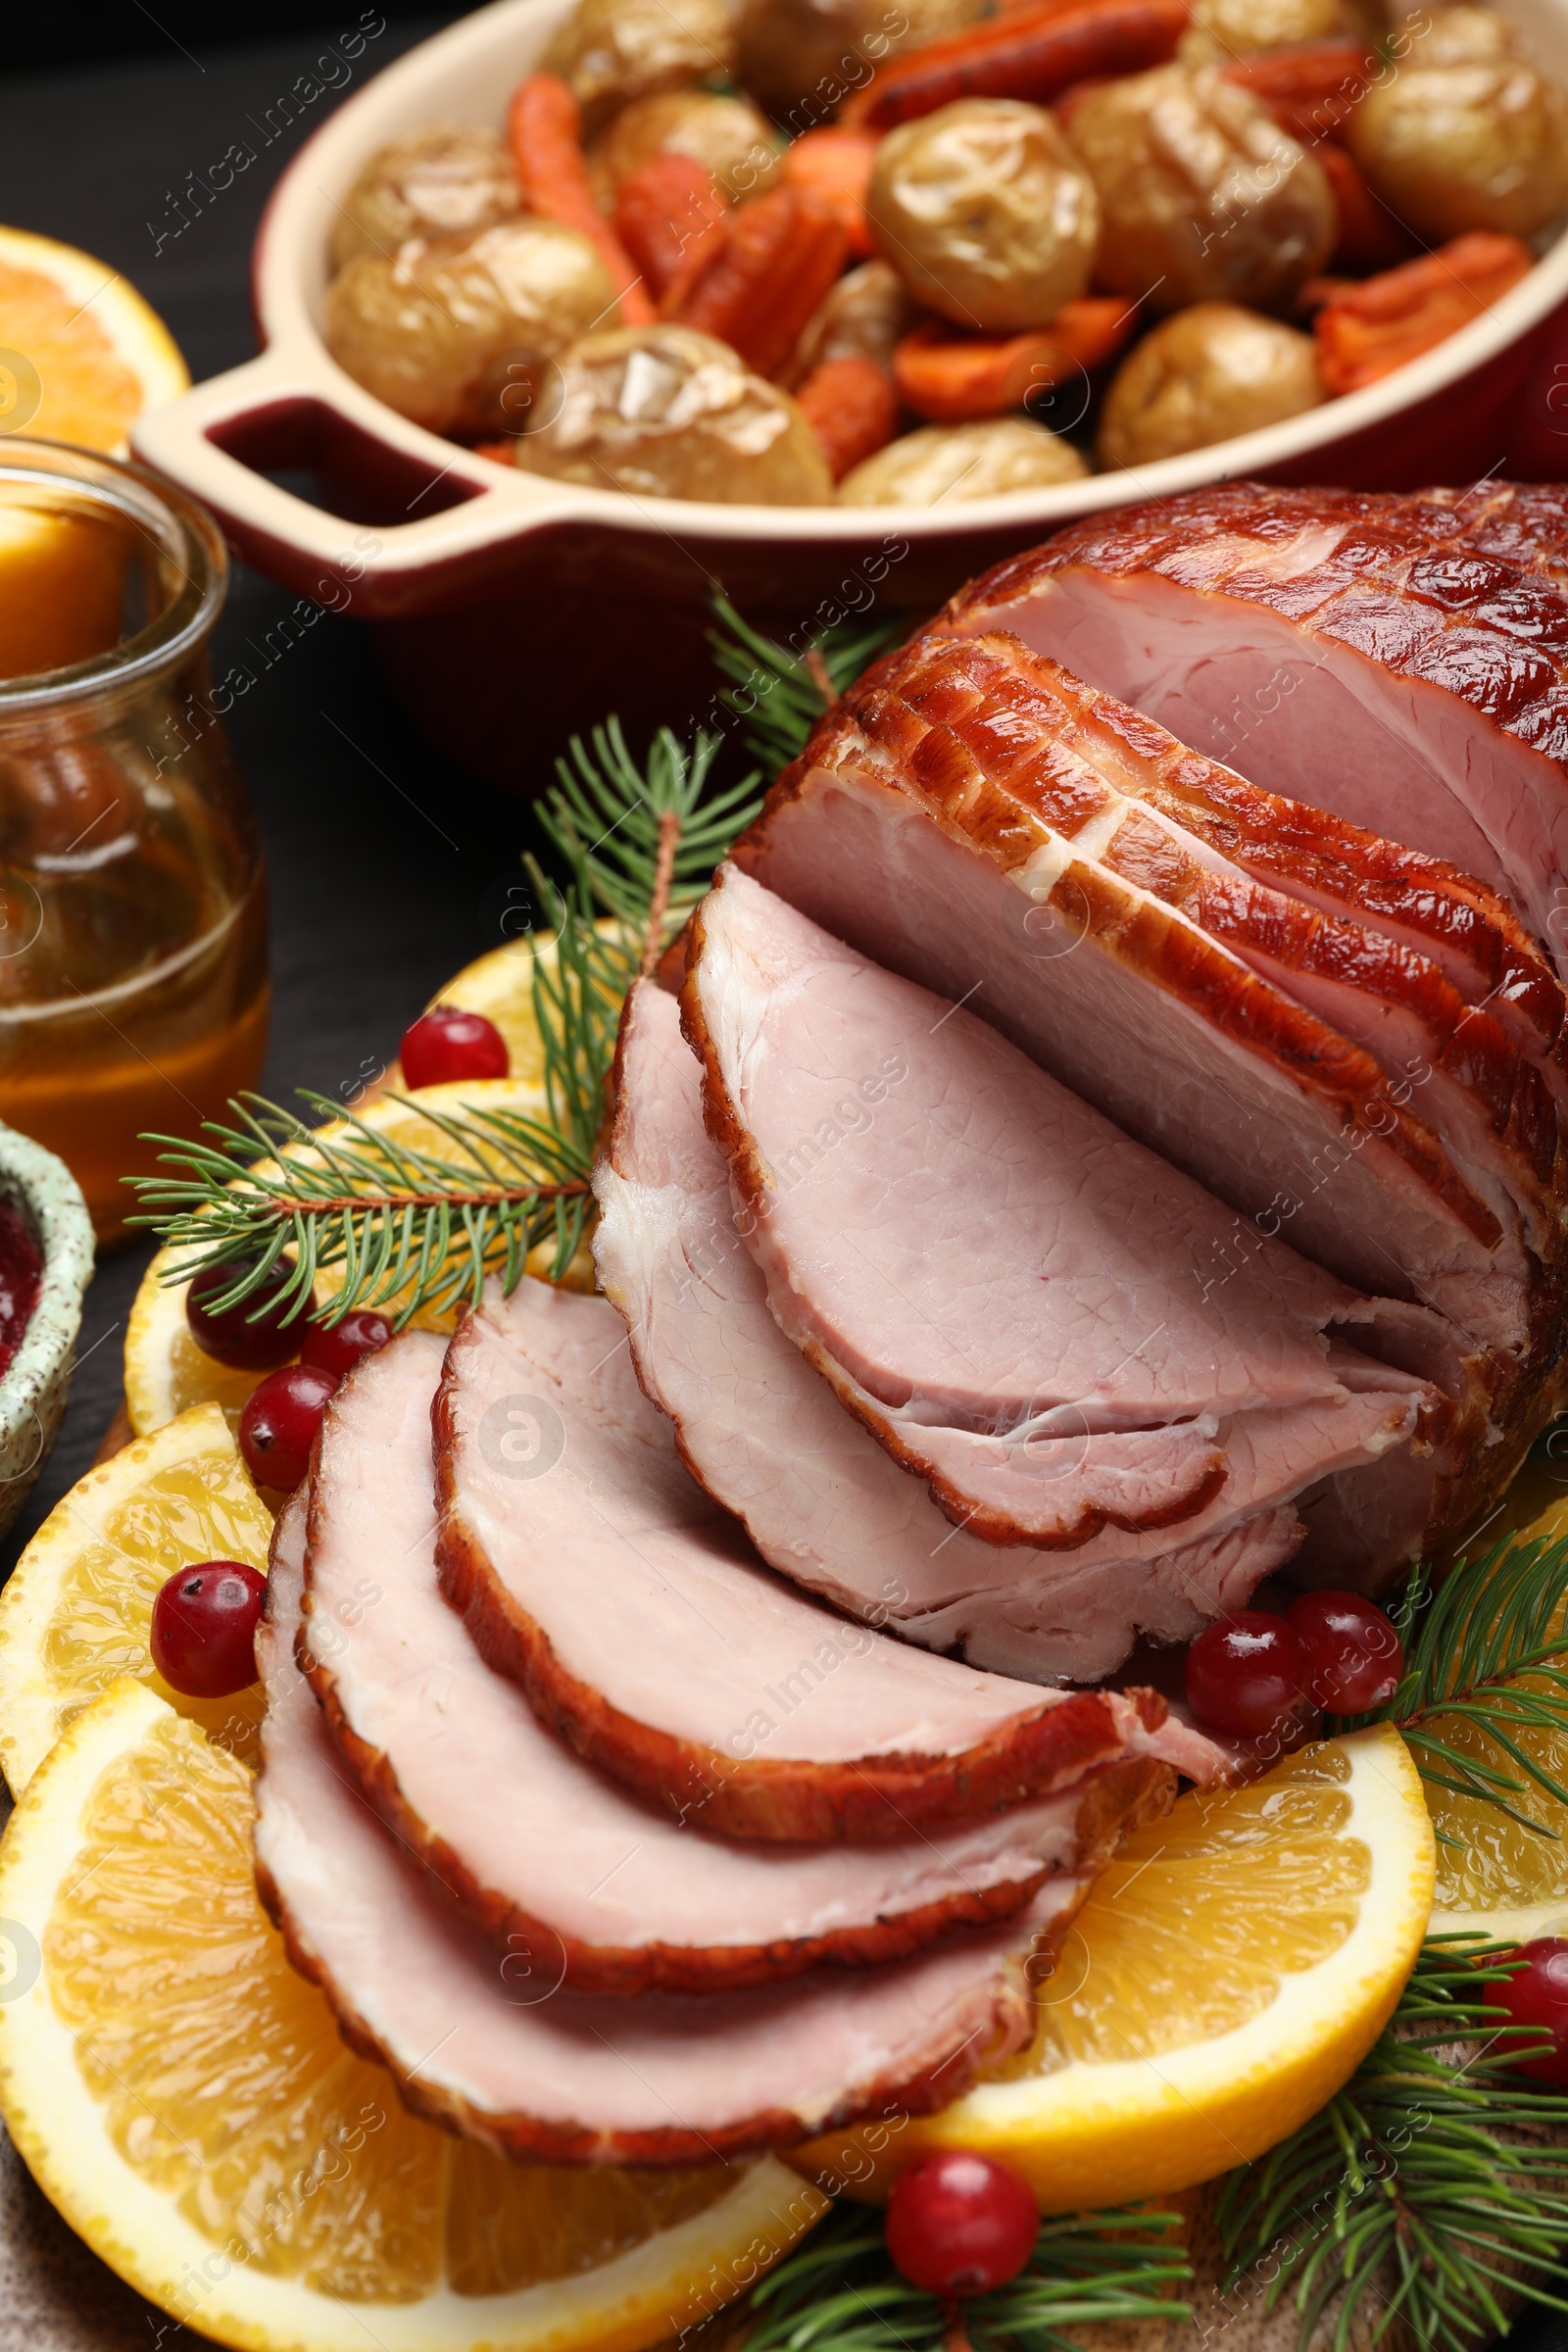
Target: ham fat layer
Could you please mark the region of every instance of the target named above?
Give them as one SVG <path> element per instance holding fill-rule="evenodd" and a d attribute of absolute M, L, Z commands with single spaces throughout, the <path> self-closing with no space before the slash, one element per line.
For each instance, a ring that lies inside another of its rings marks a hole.
<path fill-rule="evenodd" d="M 268 1702 L 254 1834 L 259 1884 L 297 1966 L 321 1984 L 352 2046 L 389 2066 L 407 2106 L 516 2159 L 584 2164 L 691 2165 L 782 2145 L 874 2113 L 925 2113 L 963 2093 L 985 2064 L 1004 2058 L 1028 2038 L 1031 2011 L 1023 1970 L 1034 1938 L 1068 1918 L 1085 1883 L 1049 1879 L 1024 1915 L 1004 1928 L 963 1932 L 923 1956 L 863 1973 L 824 1967 L 784 1985 L 699 1995 L 652 1992 L 629 1999 L 571 1990 L 536 1952 L 514 1952 L 511 1964 L 450 1908 L 348 1783 L 297 1658 L 305 1510 L 297 1497 L 279 1520 L 258 1659 Z"/>
<path fill-rule="evenodd" d="M 981 1819 L 869 1847 L 763 1845 L 683 1829 L 590 1766 L 540 1725 L 519 1689 L 487 1668 L 437 1586 L 428 1429 L 445 1345 L 431 1334 L 408 1333 L 360 1366 L 326 1409 L 311 1490 L 301 1658 L 338 1746 L 367 1797 L 466 1914 L 508 1952 L 526 1950 L 564 1968 L 566 1984 L 593 1991 L 710 1990 L 770 1982 L 829 1961 L 861 1966 L 906 1957 L 957 1926 L 987 1924 L 1015 1914 L 1049 1874 L 1091 1870 L 1132 1818 L 1164 1809 L 1174 1792 L 1175 1772 L 1150 1755 L 1111 1764 L 1060 1792 Z"/>
<path fill-rule="evenodd" d="M 962 1819 L 1067 1787 L 1098 1766 L 1152 1752 L 1200 1774 L 1218 1758 L 1194 1758 L 1154 1693 L 1049 1692 L 974 1671 L 843 1620 L 774 1577 L 680 1464 L 670 1425 L 639 1390 L 620 1317 L 610 1303 L 525 1279 L 508 1301 L 492 1289 L 452 1339 L 435 1409 L 440 1582 L 489 1662 L 520 1683 L 540 1717 L 612 1777 L 713 1832 L 777 1840 L 893 1839 L 935 1821 Z"/>

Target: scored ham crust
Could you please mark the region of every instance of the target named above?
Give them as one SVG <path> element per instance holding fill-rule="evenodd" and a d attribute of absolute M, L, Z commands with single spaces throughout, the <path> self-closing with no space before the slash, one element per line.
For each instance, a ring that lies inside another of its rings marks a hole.
<path fill-rule="evenodd" d="M 682 1021 L 703 1061 L 708 1127 L 729 1155 L 749 1248 L 764 1274 L 772 1314 L 895 1457 L 923 1476 L 949 1515 L 994 1542 L 1088 1543 L 1109 1523 L 1147 1529 L 1191 1521 L 1225 1488 L 1232 1515 L 1286 1503 L 1319 1480 L 1379 1462 L 1446 1413 L 1432 1391 L 1348 1346 L 1344 1326 L 1364 1302 L 1278 1243 L 1266 1241 L 1220 1285 L 1203 1279 L 1231 1220 L 1201 1188 L 1127 1138 L 974 1016 L 858 956 L 736 868 L 726 865 L 694 918 Z M 1218 1462 L 1216 1486 L 1193 1495 L 1181 1445 Z"/>
<path fill-rule="evenodd" d="M 1303 1531 L 1290 1506 L 1213 1506 L 1170 1533 L 1101 1536 L 1070 1553 L 998 1547 L 948 1522 L 919 1478 L 907 1475 L 780 1329 L 768 1307 L 765 1282 L 734 1225 L 728 1158 L 704 1129 L 700 1067 L 681 1036 L 675 1001 L 647 981 L 629 995 L 617 1051 L 615 1118 L 609 1151 L 594 1173 L 601 1213 L 593 1245 L 601 1285 L 625 1317 L 636 1371 L 649 1396 L 670 1416 L 683 1458 L 705 1488 L 739 1517 L 770 1565 L 861 1618 L 936 1647 L 960 1646 L 972 1663 L 1042 1680 L 1096 1681 L 1121 1662 L 1139 1628 L 1165 1642 L 1190 1639 L 1207 1619 L 1245 1605 L 1258 1580 L 1295 1550 Z"/>
<path fill-rule="evenodd" d="M 940 624 L 962 635 L 1004 628 L 1265 787 L 1446 861 L 1504 898 L 1562 971 L 1568 963 L 1568 604 L 1539 552 L 1522 564 L 1473 543 L 1441 505 L 1239 483 L 1077 523 L 960 592 Z M 1518 514 L 1515 536 L 1541 547 L 1549 534 Z"/>
<path fill-rule="evenodd" d="M 1063 1788 L 1099 1766 L 1152 1753 L 1203 1779 L 1220 1767 L 1216 1751 L 1173 1723 L 1155 1692 L 1052 1692 L 976 1672 L 845 1621 L 785 1585 L 760 1562 L 734 1520 L 716 1509 L 680 1464 L 669 1424 L 639 1389 L 620 1318 L 612 1304 L 525 1279 L 509 1300 L 491 1289 L 454 1334 L 434 1410 L 441 1586 L 490 1663 L 521 1685 L 539 1716 L 593 1762 L 677 1814 L 720 1834 L 779 1840 L 886 1839 Z M 514 1413 L 549 1435 L 547 1470 L 517 1477 L 497 1441 Z"/>
<path fill-rule="evenodd" d="M 585 1763 L 538 1723 L 520 1690 L 488 1668 L 438 1589 L 428 1418 L 445 1352 L 439 1337 L 409 1331 L 355 1369 L 324 1414 L 311 1487 L 300 1662 L 321 1704 L 333 1739 L 364 1793 L 450 1898 L 505 1951 L 560 1957 L 567 1984 L 587 1991 L 713 1990 L 774 1982 L 828 1962 L 859 1968 L 909 1956 L 957 1927 L 1005 1919 L 1022 1908 L 1047 1874 L 1092 1871 L 1130 1822 L 1169 1807 L 1175 1772 L 1149 1755 L 1110 1765 L 1061 1792 L 967 1823 L 931 1829 L 883 1845 L 779 1848 L 680 1828 Z"/>
<path fill-rule="evenodd" d="M 1036 860 L 1008 799 L 967 774 L 952 796 L 931 794 L 857 726 L 852 699 L 827 717 L 735 850 L 735 862 L 827 929 L 883 964 L 976 1011 L 1051 1073 L 1237 1210 L 1240 1241 L 1279 1234 L 1361 1292 L 1435 1308 L 1471 1346 L 1517 1362 L 1543 1342 L 1523 1271 L 1496 1261 L 1497 1220 L 1459 1176 L 1440 1142 L 1414 1109 L 1415 1084 L 1393 1085 L 1372 1057 L 1260 977 L 1180 912 L 1061 842 Z"/>
<path fill-rule="evenodd" d="M 927 2113 L 963 2094 L 981 2071 L 1025 2043 L 1033 2021 L 1025 1972 L 1032 1950 L 1070 1917 L 1087 1882 L 1048 1879 L 1023 1916 L 1003 1928 L 962 1931 L 927 1954 L 863 1973 L 824 1967 L 781 1985 L 693 1994 L 650 1992 L 631 1998 L 572 1991 L 541 1954 L 516 1949 L 507 1961 L 446 1903 L 348 1783 L 296 1656 L 304 1537 L 303 1497 L 293 1497 L 278 1523 L 257 1657 L 267 1700 L 254 1832 L 258 1886 L 298 1969 L 320 1984 L 351 2046 L 387 2067 L 407 2107 L 518 2161 L 685 2166 L 778 2148 L 871 2114 Z"/>
<path fill-rule="evenodd" d="M 1561 1256 L 1557 1115 L 1548 1079 L 1491 1012 L 1466 1002 L 1428 956 L 1344 915 L 1320 910 L 1255 878 L 1240 858 L 1259 837 L 1241 823 L 1227 772 L 1190 753 L 1152 721 L 1003 634 L 970 640 L 917 635 L 852 693 L 854 723 L 922 788 L 945 802 L 983 785 L 1011 804 L 1024 863 L 1049 854 L 1057 840 L 1183 912 L 1259 974 L 1371 1054 L 1391 1080 L 1416 1086 L 1421 1111 L 1473 1190 L 1539 1257 Z"/>

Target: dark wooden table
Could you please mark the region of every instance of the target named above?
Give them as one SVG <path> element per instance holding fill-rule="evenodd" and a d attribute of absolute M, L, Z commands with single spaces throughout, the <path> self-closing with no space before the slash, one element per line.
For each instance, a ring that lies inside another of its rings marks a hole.
<path fill-rule="evenodd" d="M 301 1084 L 334 1096 L 352 1091 L 368 1064 L 390 1057 L 405 1024 L 456 967 L 502 941 L 501 916 L 531 828 L 525 810 L 476 785 L 424 749 L 386 695 L 371 648 L 355 622 L 327 616 L 262 675 L 228 720 L 234 749 L 255 800 L 271 866 L 274 1014 L 266 1090 L 279 1099 Z M 323 99 L 178 236 L 165 236 L 176 192 L 308 69 L 321 39 L 303 33 L 262 45 L 189 49 L 171 39 L 166 53 L 106 65 L 7 74 L 0 87 L 0 221 L 72 241 L 125 272 L 168 321 L 198 379 L 242 361 L 255 349 L 247 287 L 248 252 L 269 188 L 306 134 L 346 92 Z M 0 2132 L 0 2352 L 148 2352 L 189 2336 L 125 2289 L 51 2212 Z M 24 1516 L 0 1554 L 1 1578 L 50 1507 L 89 1465 L 120 1398 L 123 1324 L 151 1246 L 129 1245 L 105 1255 L 88 1296 L 77 1370 L 64 1431 Z M 220 668 L 259 647 L 292 600 L 239 568 L 216 649 Z M 395 22 L 368 47 L 348 89 L 462 11 Z M 1523 2352 L 1568 2352 L 1568 2320 L 1543 2314 L 1522 2320 L 1511 2340 Z"/>

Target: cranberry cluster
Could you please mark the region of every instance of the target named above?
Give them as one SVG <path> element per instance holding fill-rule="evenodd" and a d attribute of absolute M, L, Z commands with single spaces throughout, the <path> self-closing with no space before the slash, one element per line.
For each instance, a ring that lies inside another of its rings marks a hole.
<path fill-rule="evenodd" d="M 1286 1614 L 1246 1609 L 1206 1627 L 1190 1645 L 1185 1668 L 1186 1697 L 1196 1716 L 1215 1730 L 1250 1739 L 1270 1734 L 1285 1739 L 1308 1729 L 1319 1714 L 1357 1715 L 1384 1704 L 1394 1695 L 1403 1672 L 1403 1653 L 1397 1631 L 1386 1613 L 1369 1600 L 1348 1592 L 1321 1591 L 1300 1593 Z"/>

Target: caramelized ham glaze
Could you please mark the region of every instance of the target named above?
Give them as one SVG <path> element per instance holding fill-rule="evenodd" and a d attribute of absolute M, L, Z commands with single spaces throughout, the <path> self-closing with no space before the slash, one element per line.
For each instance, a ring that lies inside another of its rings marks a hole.
<path fill-rule="evenodd" d="M 681 1036 L 674 1000 L 645 981 L 629 996 L 618 1047 L 614 1131 L 594 1178 L 601 1213 L 593 1244 L 601 1285 L 626 1318 L 632 1353 L 645 1392 L 672 1420 L 682 1456 L 705 1489 L 740 1517 L 763 1557 L 780 1572 L 867 1621 L 937 1648 L 959 1645 L 972 1663 L 1040 1680 L 1097 1681 L 1123 1660 L 1139 1629 L 1166 1642 L 1189 1640 L 1207 1619 L 1245 1605 L 1260 1578 L 1296 1550 L 1303 1527 L 1289 1504 L 1222 1498 L 1174 1530 L 1129 1536 L 1113 1530 L 1068 1553 L 991 1545 L 943 1515 L 920 1478 L 908 1474 L 837 1396 L 771 1316 L 763 1278 L 735 1226 L 727 1157 L 704 1129 L 699 1066 Z"/>
<path fill-rule="evenodd" d="M 1429 502 L 1236 485 L 1136 508 L 1068 527 L 1041 548 L 1002 565 L 953 600 L 942 625 L 963 635 L 1005 628 L 1266 787 L 1446 861 L 1504 897 L 1562 970 L 1568 961 L 1568 602 L 1539 555 L 1526 565 L 1483 550 L 1455 528 L 1454 513 Z"/>
<path fill-rule="evenodd" d="M 525 1280 L 508 1301 L 491 1292 L 453 1336 L 435 1412 L 441 1584 L 490 1663 L 521 1684 L 539 1715 L 589 1759 L 657 1802 L 718 1833 L 779 1840 L 885 1839 L 1062 1789 L 1099 1766 L 1152 1752 L 1182 1765 L 1191 1747 L 1154 1693 L 1049 1692 L 974 1671 L 845 1621 L 776 1579 L 679 1463 L 670 1425 L 639 1390 L 620 1318 L 611 1304 Z M 501 1449 L 511 1427 L 528 1438 L 514 1464 Z"/>
<path fill-rule="evenodd" d="M 1173 1769 L 1149 1756 L 1111 1764 L 1052 1797 L 875 1846 L 780 1846 L 720 1838 L 677 1825 L 588 1765 L 539 1724 L 520 1690 L 486 1667 L 436 1582 L 429 1417 L 445 1348 L 436 1336 L 411 1331 L 361 1365 L 326 1408 L 311 1489 L 301 1659 L 339 1748 L 364 1793 L 443 1891 L 507 1953 L 523 1950 L 564 1969 L 565 1983 L 588 1991 L 718 1990 L 782 1980 L 827 1962 L 865 1967 L 917 1953 L 956 1927 L 987 1924 L 1016 1914 L 1048 1875 L 1088 1873 L 1114 1844 L 1127 1820 L 1165 1809 L 1176 1788 Z"/>
<path fill-rule="evenodd" d="M 823 1967 L 783 1985 L 694 1994 L 650 1992 L 629 1998 L 571 1990 L 546 1954 L 515 1949 L 510 1962 L 453 1911 L 349 1784 L 296 1657 L 305 1513 L 296 1497 L 280 1519 L 257 1654 L 267 1699 L 254 1831 L 258 1884 L 296 1966 L 321 1985 L 352 2047 L 389 2067 L 406 2106 L 514 2159 L 577 2164 L 693 2165 L 779 2147 L 870 2113 L 926 2113 L 962 2094 L 980 2070 L 1027 2040 L 1032 2013 L 1023 1970 L 1035 1938 L 1069 1918 L 1085 1883 L 1049 1879 L 1022 1917 L 1004 1928 L 963 1931 L 924 1956 L 863 1972 Z"/>

